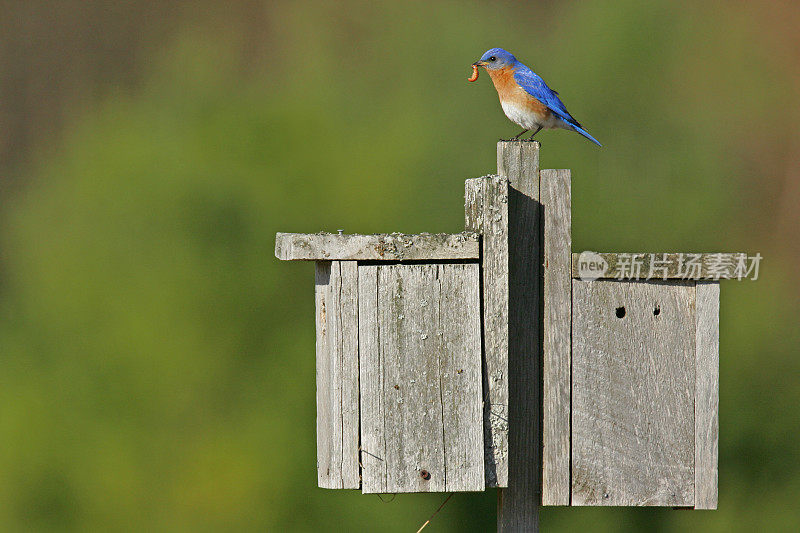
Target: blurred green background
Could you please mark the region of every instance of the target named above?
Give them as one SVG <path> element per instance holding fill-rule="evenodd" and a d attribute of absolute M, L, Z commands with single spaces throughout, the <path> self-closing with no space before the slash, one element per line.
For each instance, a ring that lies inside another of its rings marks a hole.
<path fill-rule="evenodd" d="M 721 298 L 720 510 L 713 512 L 636 509 L 544 508 L 541 531 L 796 531 L 800 522 L 800 285 L 797 272 L 800 261 L 800 7 L 793 1 L 757 3 L 621 2 L 397 2 L 27 1 L 0 1 L 0 524 L 3 531 L 415 531 L 444 498 L 439 494 L 383 498 L 315 488 L 313 265 L 278 262 L 273 255 L 275 231 L 456 232 L 463 228 L 463 180 L 494 171 L 495 141 L 519 130 L 504 117 L 487 75 L 469 84 L 470 64 L 492 45 L 508 48 L 558 90 L 571 111 L 605 146 L 601 149 L 564 130 L 540 132 L 543 167 L 573 169 L 573 248 L 612 251 L 745 251 L 765 256 L 758 281 L 725 282 Z M 425 531 L 491 531 L 495 523 L 495 492 L 456 495 Z"/>

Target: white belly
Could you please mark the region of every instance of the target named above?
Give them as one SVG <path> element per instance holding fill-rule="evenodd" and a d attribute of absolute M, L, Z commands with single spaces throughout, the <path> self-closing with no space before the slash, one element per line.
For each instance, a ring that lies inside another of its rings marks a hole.
<path fill-rule="evenodd" d="M 501 106 L 506 116 L 513 122 L 527 129 L 535 129 L 540 127 L 547 128 L 553 128 L 558 127 L 557 121 L 553 115 L 548 116 L 544 116 L 511 102 L 501 100 Z"/>

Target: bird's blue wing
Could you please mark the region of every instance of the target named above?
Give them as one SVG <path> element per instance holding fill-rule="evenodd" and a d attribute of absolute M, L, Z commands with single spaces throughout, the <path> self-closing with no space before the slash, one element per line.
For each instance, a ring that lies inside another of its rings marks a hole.
<path fill-rule="evenodd" d="M 526 92 L 544 104 L 557 116 L 569 125 L 569 129 L 574 130 L 599 146 L 602 146 L 595 138 L 591 136 L 567 110 L 565 106 L 558 96 L 556 92 L 549 88 L 543 80 L 526 66 L 518 62 L 514 74 L 514 78 L 518 85 L 523 88 Z"/>
<path fill-rule="evenodd" d="M 556 92 L 549 88 L 542 78 L 536 74 L 523 64 L 519 63 L 514 73 L 514 79 L 526 92 L 540 101 L 561 118 L 566 121 L 579 127 L 580 125 L 575 118 L 570 115 L 565 106 L 558 96 Z"/>

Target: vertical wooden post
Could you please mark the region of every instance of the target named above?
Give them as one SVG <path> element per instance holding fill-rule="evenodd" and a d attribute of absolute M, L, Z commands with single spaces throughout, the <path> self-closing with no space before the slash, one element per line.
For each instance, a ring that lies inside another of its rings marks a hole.
<path fill-rule="evenodd" d="M 543 211 L 541 217 L 543 229 L 543 333 L 542 383 L 543 387 L 542 448 L 542 505 L 570 505 L 570 499 L 571 345 L 571 313 L 572 309 L 571 286 L 571 195 L 569 170 L 540 170 L 540 199 Z"/>
<path fill-rule="evenodd" d="M 509 180 L 508 217 L 509 285 L 508 404 L 509 425 L 508 446 L 508 487 L 499 491 L 498 508 L 498 532 L 538 532 L 538 510 L 541 498 L 541 415 L 540 410 L 541 382 L 541 234 L 539 194 L 539 143 L 523 141 L 500 141 L 497 149 L 498 175 Z"/>
<path fill-rule="evenodd" d="M 486 487 L 508 487 L 508 333 L 509 327 L 508 228 L 508 205 L 509 187 L 507 179 L 494 176 L 466 180 L 465 197 L 466 228 L 482 234 L 481 267 L 482 285 L 483 369 L 483 389 L 485 471 Z"/>

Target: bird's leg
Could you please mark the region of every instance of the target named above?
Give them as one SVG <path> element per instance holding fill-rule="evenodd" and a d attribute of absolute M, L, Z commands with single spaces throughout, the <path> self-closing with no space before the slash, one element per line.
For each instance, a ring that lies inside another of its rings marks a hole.
<path fill-rule="evenodd" d="M 540 124 L 537 129 L 529 138 L 529 140 L 533 139 L 533 138 L 536 134 L 537 133 L 542 129 L 542 126 Z"/>
<path fill-rule="evenodd" d="M 518 140 L 520 136 L 526 133 L 530 129 L 524 129 L 524 130 L 515 136 L 510 139 L 512 140 Z"/>

